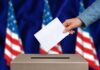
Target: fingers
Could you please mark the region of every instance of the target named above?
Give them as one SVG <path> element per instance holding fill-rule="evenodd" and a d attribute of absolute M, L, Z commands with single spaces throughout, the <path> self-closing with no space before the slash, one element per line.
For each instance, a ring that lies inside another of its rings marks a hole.
<path fill-rule="evenodd" d="M 70 30 L 74 29 L 73 25 L 69 25 L 66 29 L 66 31 L 72 31 Z"/>
<path fill-rule="evenodd" d="M 66 21 L 62 24 L 66 27 L 70 25 L 70 18 L 69 20 L 64 20 Z"/>
<path fill-rule="evenodd" d="M 74 26 L 72 24 L 71 26 L 71 22 L 68 26 L 65 26 L 65 28 L 63 32 L 66 33 L 64 32 L 68 32 L 72 30 L 73 28 L 74 30 Z"/>
<path fill-rule="evenodd" d="M 79 27 L 82 25 L 82 21 L 78 18 L 74 18 L 70 19 L 64 20 L 66 21 L 62 24 L 66 27 L 65 28 L 63 32 L 65 33 L 66 32 L 70 32 L 72 35 L 74 33 L 72 29 Z"/>
<path fill-rule="evenodd" d="M 62 24 L 65 26 L 64 32 L 63 30 L 64 33 L 68 31 L 69 31 L 70 26 L 71 22 L 70 24 L 70 18 L 69 20 L 64 20 L 66 21 Z"/>
<path fill-rule="evenodd" d="M 67 31 L 68 32 L 71 34 L 74 34 L 76 32 L 73 30 L 69 30 L 71 31 Z M 64 33 L 66 33 L 66 31 L 65 29 L 63 32 Z"/>
<path fill-rule="evenodd" d="M 74 29 L 75 26 L 74 25 L 71 19 L 68 20 L 67 20 L 62 24 L 66 27 L 65 28 L 63 32 L 63 33 L 70 32 L 68 33 L 72 34 L 76 31 L 71 30 Z"/>

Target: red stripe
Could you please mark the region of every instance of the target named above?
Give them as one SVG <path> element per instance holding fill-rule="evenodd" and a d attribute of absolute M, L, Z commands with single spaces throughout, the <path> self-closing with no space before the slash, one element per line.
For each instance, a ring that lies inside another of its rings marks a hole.
<path fill-rule="evenodd" d="M 77 51 L 75 51 L 75 54 L 78 54 L 82 56 L 83 58 L 82 54 L 81 54 Z"/>
<path fill-rule="evenodd" d="M 93 50 L 83 47 L 83 45 L 82 45 L 78 42 L 76 42 L 77 47 L 78 47 L 82 50 L 84 51 L 82 52 L 87 52 L 85 53 L 92 54 L 94 56 L 95 56 L 96 59 L 96 56 L 93 52 Z M 91 45 L 91 47 L 92 47 L 92 46 Z M 84 48 L 84 49 L 83 50 L 83 48 Z M 94 49 L 94 48 L 93 47 L 93 49 Z"/>
<path fill-rule="evenodd" d="M 82 35 L 82 34 L 78 32 L 77 38 L 78 37 L 82 40 L 88 43 L 92 43 L 91 42 L 90 38 L 86 38 L 88 37 Z"/>
<path fill-rule="evenodd" d="M 86 53 L 92 55 L 94 58 L 94 54 L 93 51 L 92 51 L 88 49 L 82 49 L 84 50 L 80 49 L 83 51 L 83 55 L 81 54 L 77 51 L 75 52 L 83 56 L 85 52 Z M 79 47 L 78 45 L 77 47 Z"/>
<path fill-rule="evenodd" d="M 90 45 L 91 43 L 91 46 L 94 50 L 95 47 L 93 43 L 90 39 L 85 37 L 80 33 L 78 33 L 78 38 L 79 36 L 82 40 L 83 38 L 83 41 L 88 42 Z M 95 59 L 97 59 L 97 55 L 93 53 L 93 50 L 92 52 L 94 55 Z M 89 50 L 89 49 L 88 48 L 88 50 Z M 88 51 L 87 50 L 87 52 L 88 52 Z"/>
<path fill-rule="evenodd" d="M 96 70 L 100 70 L 100 66 L 98 66 L 97 65 Z"/>
<path fill-rule="evenodd" d="M 94 60 L 98 60 L 97 55 L 92 51 L 94 50 L 89 49 L 82 46 L 85 46 L 83 45 L 78 42 L 76 42 L 76 46 L 77 45 L 76 47 L 78 47 L 82 50 L 83 50 L 83 55 L 81 54 L 79 55 L 84 56 L 84 52 L 88 54 L 94 55 L 92 56 L 96 59 Z M 78 32 L 77 34 L 77 38 L 78 37 L 82 40 L 84 41 L 82 42 L 86 42 L 90 44 L 91 44 L 91 48 L 95 49 L 95 47 L 92 41 L 92 39 L 82 35 L 82 34 Z M 95 61 L 91 61 L 90 59 L 86 58 L 85 58 L 88 62 L 91 68 L 94 68 L 96 70 L 100 70 L 100 66 L 99 68 L 98 65 L 96 65 Z M 80 54 L 78 53 L 80 52 L 76 51 L 77 54 Z M 83 49 L 81 48 L 83 47 Z"/>
<path fill-rule="evenodd" d="M 83 49 L 83 45 L 78 42 L 76 42 L 77 47 L 79 47 L 82 51 Z"/>
<path fill-rule="evenodd" d="M 16 44 L 14 45 L 22 46 L 19 41 L 20 40 L 17 40 L 13 38 L 8 34 L 6 34 L 6 38 L 12 42 L 10 43 Z"/>
<path fill-rule="evenodd" d="M 76 51 L 76 54 L 80 54 L 82 57 L 84 54 L 85 53 L 89 54 L 90 53 L 84 52 L 83 55 Z M 92 54 L 89 55 L 92 55 L 94 58 L 94 55 Z M 96 59 L 95 57 L 94 59 Z"/>
<path fill-rule="evenodd" d="M 93 56 L 95 58 L 93 59 L 98 59 L 97 56 L 93 51 L 94 50 L 92 50 L 85 48 L 84 47 L 84 52 L 85 52 Z"/>
<path fill-rule="evenodd" d="M 98 59 L 97 55 L 95 54 L 94 53 L 94 58 L 97 59 Z M 93 43 L 91 44 L 93 48 L 95 48 L 94 44 Z M 96 50 L 95 51 L 96 53 Z"/>
<path fill-rule="evenodd" d="M 90 60 L 85 58 L 85 59 L 89 64 L 90 67 L 94 69 L 96 69 L 97 65 L 96 66 L 94 62 Z"/>
<path fill-rule="evenodd" d="M 57 48 L 59 47 L 55 46 L 50 50 L 60 53 L 58 54 L 62 54 L 62 52 Z"/>
<path fill-rule="evenodd" d="M 92 61 L 87 58 L 86 59 L 83 55 L 85 54 L 82 55 L 80 54 L 89 64 L 90 67 L 94 68 L 96 66 L 94 62 L 95 61 Z M 80 53 L 76 51 L 76 54 L 78 54 Z"/>
<path fill-rule="evenodd" d="M 56 52 L 60 54 L 62 54 L 62 50 L 61 52 L 58 47 L 59 47 L 60 44 L 58 43 L 57 45 L 50 49 L 50 51 L 52 51 Z M 41 48 L 40 49 L 40 54 L 50 54 Z"/>
<path fill-rule="evenodd" d="M 82 49 L 83 46 L 79 43 L 77 42 L 76 41 L 77 45 L 76 43 L 77 47 L 78 47 L 82 50 L 84 50 L 82 51 L 88 54 L 93 55 L 94 59 L 97 59 L 97 55 L 93 53 L 93 50 L 86 48 Z M 94 48 L 93 47 L 93 49 L 94 49 Z"/>
<path fill-rule="evenodd" d="M 77 47 L 78 47 L 82 50 L 84 51 L 82 52 L 85 52 L 89 54 L 94 54 L 93 51 L 93 50 L 83 47 L 83 45 L 78 42 L 76 42 Z M 94 48 L 93 47 L 93 49 L 94 49 Z"/>
<path fill-rule="evenodd" d="M 22 51 L 23 49 L 23 48 L 21 44 L 20 45 L 20 41 L 13 38 L 8 34 L 6 34 L 6 38 L 13 44 L 17 45 Z"/>
<path fill-rule="evenodd" d="M 9 56 L 5 54 L 4 57 L 6 60 L 8 66 L 10 66 L 11 58 L 9 58 Z"/>
<path fill-rule="evenodd" d="M 16 56 L 17 55 L 22 53 L 20 52 L 19 52 L 15 50 L 14 50 L 9 46 L 6 44 L 5 47 L 10 53 Z"/>
<path fill-rule="evenodd" d="M 91 38 L 88 38 L 84 36 L 80 33 L 78 33 L 78 36 L 76 37 L 78 37 L 85 42 L 90 43 L 88 44 L 94 45 L 92 41 L 91 43 Z M 92 46 L 90 47 L 94 48 L 96 47 Z"/>
<path fill-rule="evenodd" d="M 88 59 L 83 57 L 84 56 L 80 54 L 89 64 L 90 67 L 94 69 L 96 68 L 96 66 L 94 62 Z M 76 51 L 76 54 L 78 54 L 80 53 Z"/>
<path fill-rule="evenodd" d="M 40 49 L 40 54 L 46 54 L 48 53 L 41 48 Z"/>
<path fill-rule="evenodd" d="M 92 40 L 91 43 L 91 44 L 94 49 L 95 47 L 95 46 Z"/>
<path fill-rule="evenodd" d="M 20 54 L 21 54 L 23 49 L 21 44 L 19 40 L 15 39 L 12 37 L 10 37 L 12 36 L 7 33 L 6 34 L 6 39 L 7 39 L 12 43 L 10 44 L 18 45 L 16 46 L 20 48 L 20 50 L 18 51 L 13 49 L 12 50 L 13 46 L 9 46 L 6 42 L 5 45 L 5 49 L 7 49 L 11 54 L 11 56 L 16 56 Z M 12 57 L 9 57 L 5 52 L 4 56 L 7 62 L 7 66 L 8 64 L 9 66 L 12 59 Z M 16 47 L 15 45 L 14 47 Z"/>
<path fill-rule="evenodd" d="M 84 47 L 84 52 L 89 54 L 93 56 L 94 56 L 94 54 L 92 50 L 86 49 Z"/>
<path fill-rule="evenodd" d="M 90 60 L 86 59 L 84 60 L 88 61 L 89 64 L 91 68 L 93 68 L 95 70 L 100 70 L 100 66 L 98 66 L 95 64 L 96 63 Z"/>

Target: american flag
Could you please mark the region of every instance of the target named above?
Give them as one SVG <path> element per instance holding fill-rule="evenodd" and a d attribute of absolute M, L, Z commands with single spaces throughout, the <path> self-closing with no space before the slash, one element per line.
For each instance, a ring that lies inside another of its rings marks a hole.
<path fill-rule="evenodd" d="M 44 49 L 40 48 L 40 54 L 62 54 L 62 50 L 60 44 L 55 45 L 52 49 L 50 49 L 47 53 Z"/>
<path fill-rule="evenodd" d="M 93 40 L 91 36 L 92 35 L 90 35 L 88 30 L 83 30 L 79 28 L 78 29 L 77 37 L 76 46 L 76 53 L 79 54 L 88 62 L 89 66 L 95 70 L 100 70 L 99 60 L 98 59 L 95 47 L 93 41 Z"/>
<path fill-rule="evenodd" d="M 15 19 L 13 6 L 11 0 L 9 0 L 8 16 L 7 25 L 6 32 L 6 36 L 5 40 L 6 38 L 5 43 L 5 49 L 4 58 L 6 59 L 7 63 L 7 65 L 10 65 L 11 60 L 15 59 L 17 55 L 18 56 L 20 54 L 24 53 L 22 47 L 22 43 L 20 38 L 18 34 L 18 28 L 16 23 L 17 23 Z"/>
<path fill-rule="evenodd" d="M 48 0 L 44 0 L 44 5 L 43 18 L 43 27 L 45 27 L 53 18 L 51 14 Z M 43 50 L 40 46 L 40 54 L 62 54 L 62 51 L 60 43 L 56 44 L 52 49 L 50 49 L 47 53 L 44 48 Z"/>

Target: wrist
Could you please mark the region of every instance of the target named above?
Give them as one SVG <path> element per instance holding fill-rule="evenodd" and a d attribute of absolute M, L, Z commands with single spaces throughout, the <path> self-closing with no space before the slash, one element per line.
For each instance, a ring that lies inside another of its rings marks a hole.
<path fill-rule="evenodd" d="M 85 26 L 84 22 L 79 18 L 77 18 L 77 19 L 79 23 L 79 25 L 78 23 L 79 27 L 84 28 Z"/>

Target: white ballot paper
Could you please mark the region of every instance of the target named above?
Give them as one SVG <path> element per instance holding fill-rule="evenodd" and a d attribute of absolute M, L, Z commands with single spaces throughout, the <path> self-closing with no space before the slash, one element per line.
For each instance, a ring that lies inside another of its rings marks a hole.
<path fill-rule="evenodd" d="M 48 52 L 51 48 L 52 48 L 63 39 L 68 35 L 69 35 L 68 31 L 67 33 L 63 33 L 64 27 L 63 25 L 58 18 L 56 18 L 52 21 L 46 26 L 39 31 L 34 35 L 39 42 L 40 42 L 41 46 L 44 50 Z"/>

